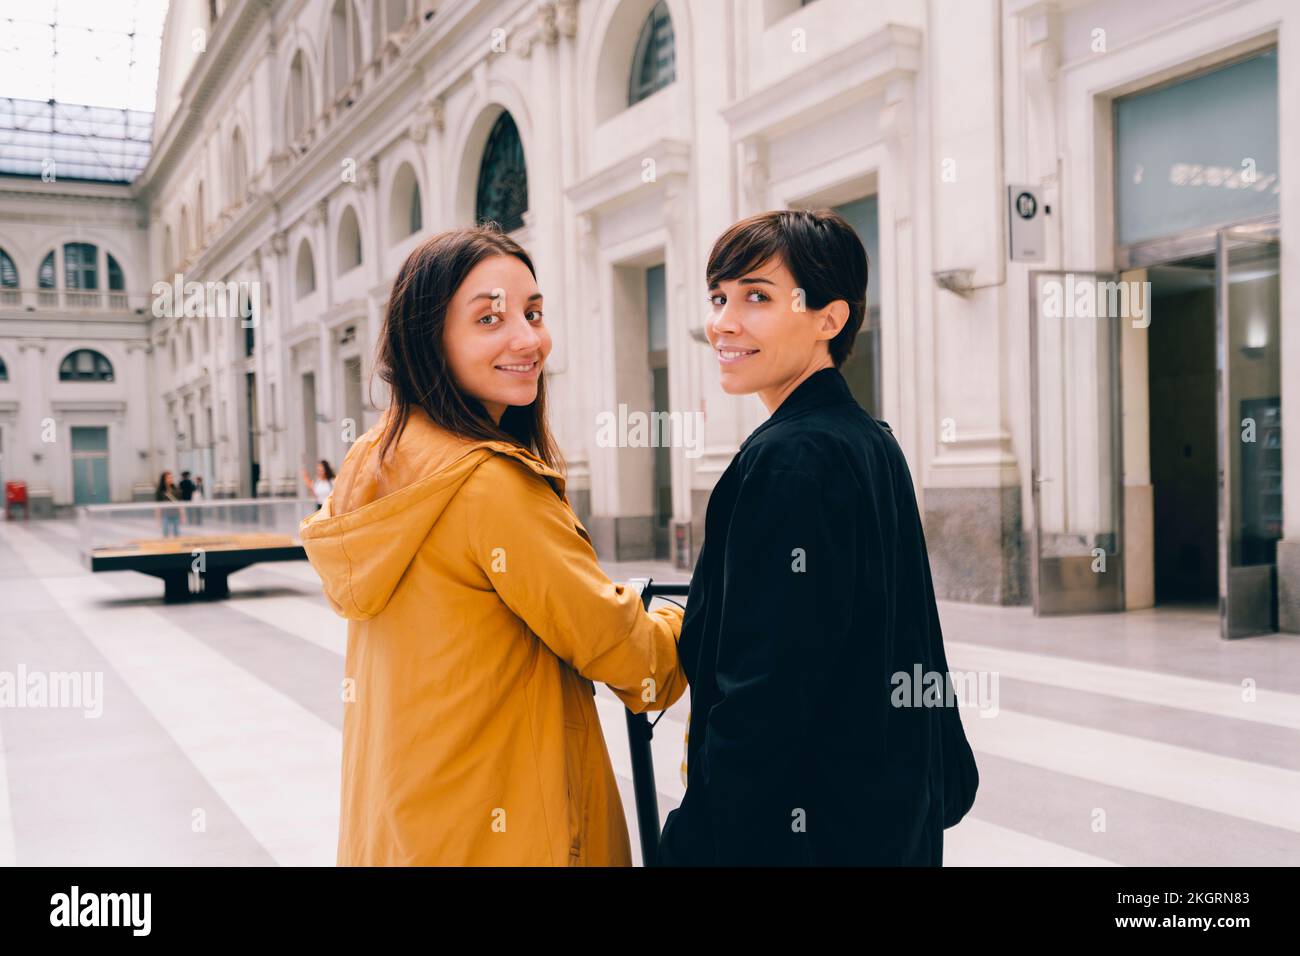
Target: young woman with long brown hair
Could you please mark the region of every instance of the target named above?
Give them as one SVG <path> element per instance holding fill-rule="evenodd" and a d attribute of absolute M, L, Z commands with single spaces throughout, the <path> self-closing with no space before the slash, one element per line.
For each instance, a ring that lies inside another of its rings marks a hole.
<path fill-rule="evenodd" d="M 563 462 L 547 425 L 544 364 L 551 347 L 532 261 L 522 247 L 490 227 L 437 234 L 413 250 L 395 279 L 380 343 L 376 369 L 393 394 L 384 418 L 351 446 L 324 507 L 303 523 L 302 540 L 334 609 L 348 619 L 339 864 L 629 865 L 628 830 L 595 707 L 593 681 L 605 682 L 633 711 L 667 708 L 686 688 L 675 654 L 682 613 L 675 607 L 647 613 L 634 589 L 610 582 L 564 492 Z"/>

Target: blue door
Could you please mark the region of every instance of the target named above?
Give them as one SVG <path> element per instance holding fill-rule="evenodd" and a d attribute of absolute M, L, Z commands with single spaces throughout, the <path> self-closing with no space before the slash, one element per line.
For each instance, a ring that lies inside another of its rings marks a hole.
<path fill-rule="evenodd" d="M 106 426 L 90 427 L 74 427 L 71 430 L 74 504 L 108 503 L 111 499 L 109 485 L 108 452 L 108 430 Z"/>

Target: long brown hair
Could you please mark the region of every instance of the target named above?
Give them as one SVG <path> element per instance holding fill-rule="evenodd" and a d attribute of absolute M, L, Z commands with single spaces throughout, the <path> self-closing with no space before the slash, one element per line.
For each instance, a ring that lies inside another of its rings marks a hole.
<path fill-rule="evenodd" d="M 458 288 L 475 265 L 490 256 L 505 255 L 520 259 L 536 279 L 533 263 L 522 247 L 488 223 L 482 226 L 444 231 L 424 241 L 411 252 L 397 275 L 388 303 L 376 358 L 376 373 L 393 390 L 389 418 L 380 445 L 380 463 L 403 431 L 413 408 L 421 408 L 435 423 L 453 434 L 470 439 L 504 441 L 521 445 L 557 471 L 564 471 L 563 459 L 547 425 L 545 374 L 539 378 L 537 398 L 527 406 L 507 406 L 498 426 L 479 401 L 464 392 L 454 379 L 446 360 L 443 338 L 448 308 Z"/>

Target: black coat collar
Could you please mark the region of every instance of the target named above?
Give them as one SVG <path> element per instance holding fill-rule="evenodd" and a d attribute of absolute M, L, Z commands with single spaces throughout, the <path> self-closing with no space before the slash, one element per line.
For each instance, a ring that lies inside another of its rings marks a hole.
<path fill-rule="evenodd" d="M 768 419 L 758 426 L 741 445 L 742 450 L 757 436 L 772 425 L 825 406 L 847 402 L 856 403 L 849 386 L 837 368 L 831 367 L 815 372 L 803 381 L 785 400 Z"/>

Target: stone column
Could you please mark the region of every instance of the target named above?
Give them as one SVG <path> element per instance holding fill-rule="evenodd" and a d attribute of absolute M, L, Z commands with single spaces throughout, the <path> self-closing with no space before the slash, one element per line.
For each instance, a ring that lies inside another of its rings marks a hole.
<path fill-rule="evenodd" d="M 1022 548 L 1021 477 L 1013 447 L 1007 400 L 1008 384 L 1006 316 L 1010 308 L 1007 280 L 1003 170 L 999 35 L 1002 25 L 998 9 L 990 5 L 945 3 L 942 16 L 931 22 L 932 155 L 926 173 L 933 181 L 930 229 L 934 271 L 964 277 L 967 289 L 960 293 L 930 286 L 927 293 L 933 310 L 932 363 L 935 373 L 934 404 L 922 436 L 937 434 L 932 459 L 922 467 L 923 511 L 936 590 L 942 598 L 1000 604 L 1024 604 L 1027 580 Z M 960 57 L 944 54 L 960 48 Z"/>
<path fill-rule="evenodd" d="M 126 348 L 130 365 L 131 380 L 128 387 L 127 410 L 127 439 L 123 444 L 131 458 L 127 473 L 132 475 L 130 490 L 131 499 L 135 501 L 152 500 L 155 488 L 151 468 L 151 443 L 155 430 L 151 390 L 154 378 L 149 369 L 149 356 L 154 353 L 149 340 L 129 341 Z"/>
<path fill-rule="evenodd" d="M 24 377 L 29 384 L 24 387 L 25 394 L 20 416 L 20 433 L 22 437 L 8 480 L 26 481 L 30 513 L 33 517 L 44 518 L 53 517 L 52 458 L 52 443 L 43 440 L 52 436 L 56 440 L 66 440 L 67 436 L 58 435 L 57 424 L 51 425 L 45 420 L 52 417 L 49 385 L 46 380 L 45 357 L 46 347 L 44 342 L 33 339 L 25 339 L 18 342 L 19 353 L 23 356 Z"/>
<path fill-rule="evenodd" d="M 387 385 L 374 376 L 375 360 L 387 308 L 389 291 L 386 280 L 383 251 L 386 245 L 383 238 L 379 183 L 378 160 L 372 157 L 361 166 L 359 183 L 363 199 L 362 208 L 370 225 L 370 253 L 368 257 L 369 288 L 367 296 L 367 319 L 365 329 L 365 347 L 362 354 L 363 399 L 368 409 L 373 398 L 375 411 L 374 418 L 358 424 L 358 436 L 377 419 L 379 412 L 388 406 L 389 394 Z M 435 100 L 432 109 L 433 127 L 440 135 L 443 125 L 442 100 Z M 431 153 L 436 153 L 439 137 L 435 136 Z"/>

